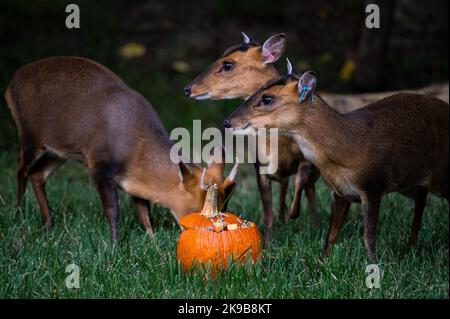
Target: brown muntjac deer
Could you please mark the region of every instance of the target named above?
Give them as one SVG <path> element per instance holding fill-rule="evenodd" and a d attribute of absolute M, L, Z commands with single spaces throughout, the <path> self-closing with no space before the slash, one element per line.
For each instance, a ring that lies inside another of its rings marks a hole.
<path fill-rule="evenodd" d="M 186 96 L 198 99 L 218 99 L 247 98 L 261 86 L 269 80 L 280 75 L 273 64 L 281 57 L 284 52 L 286 44 L 286 38 L 284 34 L 279 34 L 269 38 L 261 45 L 243 33 L 245 42 L 227 49 L 222 56 L 213 63 L 190 83 L 184 89 Z M 276 181 L 280 183 L 280 208 L 279 213 L 280 219 L 284 222 L 286 196 L 291 175 L 296 174 L 294 197 L 289 214 L 290 218 L 297 218 L 299 214 L 301 194 L 304 188 L 306 193 L 309 205 L 313 227 L 318 229 L 318 220 L 315 199 L 315 183 L 320 175 L 318 169 L 310 162 L 305 160 L 295 140 L 286 136 L 278 136 L 278 168 L 276 174 L 271 175 L 259 173 L 260 162 L 255 163 L 257 182 L 264 210 L 265 236 L 266 243 L 271 240 L 273 217 L 271 181 Z M 266 150 L 270 149 L 270 140 L 266 139 Z"/>
<path fill-rule="evenodd" d="M 249 127 L 258 128 L 275 127 L 295 137 L 305 157 L 319 168 L 322 176 L 333 190 L 333 205 L 329 229 L 324 249 L 327 253 L 335 241 L 349 209 L 350 202 L 362 202 L 364 226 L 364 243 L 371 260 L 375 261 L 376 234 L 381 197 L 389 192 L 399 192 L 414 199 L 415 209 L 410 238 L 410 243 L 416 242 L 428 192 L 449 200 L 449 186 L 448 182 L 449 166 L 449 104 L 435 97 L 416 94 L 401 93 L 388 97 L 346 114 L 339 114 L 314 93 L 317 82 L 315 72 L 307 72 L 300 76 L 294 73 L 271 80 L 263 86 L 232 114 L 226 120 L 227 126 L 237 131 Z"/>
<path fill-rule="evenodd" d="M 220 202 L 224 203 L 231 193 L 234 186 L 235 166 L 230 177 L 223 179 L 223 164 L 213 163 L 205 170 L 199 165 L 175 164 L 170 159 L 171 141 L 158 115 L 149 102 L 141 95 L 127 86 L 119 77 L 105 67 L 88 59 L 77 57 L 50 57 L 21 67 L 14 75 L 5 94 L 6 99 L 18 130 L 20 145 L 18 160 L 18 205 L 22 205 L 27 179 L 31 180 L 46 226 L 51 230 L 53 222 L 45 192 L 45 182 L 48 176 L 68 159 L 84 163 L 87 167 L 99 194 L 104 212 L 108 220 L 113 241 L 118 239 L 118 204 L 117 187 L 132 195 L 140 219 L 148 233 L 153 234 L 149 218 L 149 200 L 170 208 L 176 220 L 191 211 L 201 209 L 206 193 L 204 181 L 210 181 L 219 184 Z"/>

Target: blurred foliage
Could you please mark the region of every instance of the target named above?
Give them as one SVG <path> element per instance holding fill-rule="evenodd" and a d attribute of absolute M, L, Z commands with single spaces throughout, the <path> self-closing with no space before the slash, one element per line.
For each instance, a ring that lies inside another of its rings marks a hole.
<path fill-rule="evenodd" d="M 246 19 L 250 16 L 260 18 L 264 20 L 269 16 L 271 20 L 276 19 L 283 19 L 283 16 L 278 8 L 279 4 L 277 1 L 267 0 L 258 0 L 236 1 L 222 0 L 218 0 L 213 3 L 217 11 L 225 13 L 225 16 L 231 15 L 238 18 L 242 19 Z"/>

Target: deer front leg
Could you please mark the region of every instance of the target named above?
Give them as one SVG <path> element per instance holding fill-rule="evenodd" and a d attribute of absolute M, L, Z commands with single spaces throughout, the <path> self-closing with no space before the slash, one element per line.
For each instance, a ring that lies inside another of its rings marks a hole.
<path fill-rule="evenodd" d="M 336 240 L 339 234 L 341 229 L 349 210 L 350 202 L 336 194 L 335 192 L 332 192 L 332 203 L 330 221 L 327 237 L 323 251 L 324 255 L 328 254 L 332 246 Z"/>
<path fill-rule="evenodd" d="M 150 208 L 149 201 L 144 199 L 133 196 L 132 198 L 137 210 L 138 216 L 143 225 L 146 230 L 149 237 L 153 237 L 153 232 L 151 224 L 149 217 L 150 212 Z"/>
<path fill-rule="evenodd" d="M 300 204 L 303 188 L 304 186 L 302 182 L 302 178 L 300 174 L 298 172 L 295 176 L 294 181 L 294 196 L 289 213 L 289 217 L 292 219 L 295 219 L 299 217 L 300 213 Z"/>
<path fill-rule="evenodd" d="M 291 219 L 295 219 L 299 217 L 300 213 L 300 207 L 302 193 L 305 186 L 309 181 L 309 173 L 307 169 L 306 170 L 301 161 L 298 166 L 294 181 L 294 197 L 290 209 L 289 216 Z"/>
<path fill-rule="evenodd" d="M 92 174 L 95 185 L 99 194 L 102 205 L 104 215 L 107 217 L 109 223 L 112 241 L 115 242 L 118 240 L 118 198 L 117 189 L 114 180 L 110 171 L 102 171 L 96 171 Z"/>
<path fill-rule="evenodd" d="M 414 205 L 415 203 L 414 211 L 414 215 L 413 222 L 411 228 L 411 232 L 408 245 L 413 246 L 417 242 L 419 230 L 420 228 L 423 215 L 426 204 L 428 192 L 425 188 L 419 187 L 414 198 Z"/>
<path fill-rule="evenodd" d="M 308 182 L 305 186 L 305 190 L 308 201 L 310 211 L 310 215 L 314 231 L 319 228 L 319 221 L 316 202 L 315 184 L 320 176 L 320 172 L 318 168 L 311 163 L 307 161 L 309 169 L 309 174 Z"/>
<path fill-rule="evenodd" d="M 280 190 L 279 203 L 280 207 L 279 210 L 279 217 L 281 222 L 284 223 L 285 221 L 285 216 L 286 206 L 285 202 L 289 184 L 289 179 L 287 178 L 280 183 Z"/>
<path fill-rule="evenodd" d="M 260 194 L 263 207 L 264 214 L 265 234 L 264 239 L 266 245 L 270 243 L 272 239 L 273 210 L 272 207 L 272 198 L 271 181 L 267 175 L 259 173 L 259 166 L 255 164 L 257 183 Z"/>
<path fill-rule="evenodd" d="M 310 213 L 311 223 L 312 221 L 313 230 L 316 231 L 319 227 L 318 215 L 317 210 L 316 202 L 315 189 L 315 184 L 313 183 L 309 183 L 305 186 L 305 190 L 308 201 Z"/>
<path fill-rule="evenodd" d="M 372 263 L 376 263 L 376 256 L 375 252 L 376 248 L 376 234 L 378 222 L 379 215 L 379 211 L 381 200 L 381 195 L 375 194 L 366 193 L 361 196 L 362 207 L 363 209 L 364 233 L 364 243 L 369 255 L 369 258 Z"/>

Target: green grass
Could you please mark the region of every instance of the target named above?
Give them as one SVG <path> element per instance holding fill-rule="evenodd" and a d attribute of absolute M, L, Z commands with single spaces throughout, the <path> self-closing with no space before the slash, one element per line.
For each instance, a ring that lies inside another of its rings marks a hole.
<path fill-rule="evenodd" d="M 115 247 L 111 244 L 106 220 L 101 213 L 99 201 L 83 167 L 77 164 L 68 164 L 55 173 L 48 181 L 47 189 L 55 220 L 55 229 L 50 233 L 43 229 L 38 207 L 30 187 L 27 192 L 23 209 L 15 208 L 15 155 L 10 150 L 0 154 L 0 298 L 249 298 L 448 298 L 449 288 L 448 227 L 448 207 L 445 201 L 432 197 L 426 210 L 418 244 L 412 251 L 405 247 L 412 216 L 412 202 L 398 195 L 389 195 L 383 200 L 378 240 L 378 256 L 382 274 L 381 289 L 370 290 L 365 287 L 365 270 L 368 260 L 362 241 L 362 223 L 359 205 L 353 205 L 347 222 L 331 255 L 322 261 L 319 256 L 325 235 L 330 203 L 329 193 L 322 181 L 318 185 L 318 203 L 322 226 L 319 232 L 313 234 L 304 202 L 299 220 L 288 220 L 286 224 L 275 223 L 273 245 L 265 251 L 260 263 L 247 272 L 242 269 L 231 269 L 211 280 L 205 280 L 201 273 L 185 275 L 178 264 L 176 257 L 176 242 L 179 230 L 168 209 L 152 205 L 152 219 L 155 231 L 154 239 L 148 238 L 139 222 L 129 197 L 122 193 L 120 199 L 120 241 Z M 240 174 L 239 188 L 230 204 L 230 210 L 240 213 L 262 226 L 262 213 L 253 173 L 247 166 Z M 81 267 L 80 289 L 70 290 L 65 287 L 65 267 L 73 262 Z M 274 187 L 276 199 L 278 188 Z"/>

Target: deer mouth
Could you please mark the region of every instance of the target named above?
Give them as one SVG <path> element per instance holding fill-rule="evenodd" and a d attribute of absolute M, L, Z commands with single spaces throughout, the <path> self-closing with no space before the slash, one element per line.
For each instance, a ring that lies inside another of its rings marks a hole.
<path fill-rule="evenodd" d="M 198 100 L 202 100 L 209 99 L 210 97 L 210 93 L 207 91 L 208 92 L 196 95 L 191 95 L 190 97 L 195 99 Z"/>
<path fill-rule="evenodd" d="M 239 127 L 230 127 L 232 134 L 237 135 L 249 135 L 256 134 L 256 130 L 254 129 L 250 123 L 248 123 L 244 125 Z"/>

